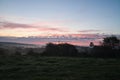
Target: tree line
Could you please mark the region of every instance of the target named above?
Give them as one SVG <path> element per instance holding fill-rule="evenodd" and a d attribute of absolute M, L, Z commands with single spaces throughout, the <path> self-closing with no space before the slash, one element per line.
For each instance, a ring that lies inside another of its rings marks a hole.
<path fill-rule="evenodd" d="M 92 42 L 90 42 L 90 46 L 89 48 L 85 48 L 85 51 L 83 52 L 79 52 L 79 51 L 76 47 L 76 46 L 66 43 L 57 44 L 49 43 L 46 45 L 45 49 L 41 49 L 41 51 L 38 47 L 38 49 L 34 48 L 27 48 L 23 50 L 19 48 L 16 48 L 14 51 L 14 55 L 24 55 L 39 56 L 37 55 L 42 56 L 58 56 L 73 57 L 116 57 L 114 58 L 120 57 L 120 40 L 115 36 L 109 36 L 111 37 L 107 37 L 103 38 L 103 40 L 100 44 L 99 46 L 94 45 L 94 43 Z M 7 55 L 5 54 L 9 53 L 13 51 L 7 51 L 7 49 L 1 48 L 0 49 L 0 55 Z"/>
<path fill-rule="evenodd" d="M 93 42 L 90 42 L 90 47 L 88 49 L 87 48 L 85 52 L 78 52 L 78 51 L 74 45 L 68 44 L 67 43 L 61 44 L 55 44 L 51 43 L 47 44 L 45 51 L 42 53 L 42 56 L 64 56 L 79 57 L 117 57 L 115 58 L 120 57 L 120 40 L 115 36 L 111 36 L 109 37 L 105 37 L 102 42 L 99 46 L 95 46 Z"/>

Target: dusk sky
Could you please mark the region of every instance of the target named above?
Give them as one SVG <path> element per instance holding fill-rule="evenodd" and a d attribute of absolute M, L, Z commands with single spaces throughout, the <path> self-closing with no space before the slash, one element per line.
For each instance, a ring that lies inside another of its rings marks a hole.
<path fill-rule="evenodd" d="M 49 42 L 54 42 L 61 41 L 70 43 L 74 44 L 85 45 L 92 41 L 97 42 L 106 35 L 120 35 L 120 0 L 0 0 L 0 41 L 21 42 L 29 43 L 42 44 Z"/>

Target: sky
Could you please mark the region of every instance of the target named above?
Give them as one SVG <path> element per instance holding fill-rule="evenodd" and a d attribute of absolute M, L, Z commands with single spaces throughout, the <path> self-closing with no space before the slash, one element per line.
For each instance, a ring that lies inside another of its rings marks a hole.
<path fill-rule="evenodd" d="M 120 35 L 120 0 L 0 0 L 0 41 L 7 41 L 31 43 L 42 44 L 49 42 L 66 42 L 74 44 L 85 45 L 86 45 L 91 41 L 98 42 L 106 35 Z M 20 39 L 23 38 L 23 40 Z"/>

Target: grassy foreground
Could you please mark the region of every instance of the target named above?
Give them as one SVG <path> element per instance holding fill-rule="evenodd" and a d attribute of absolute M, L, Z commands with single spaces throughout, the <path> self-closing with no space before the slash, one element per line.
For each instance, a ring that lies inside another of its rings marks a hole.
<path fill-rule="evenodd" d="M 62 57 L 51 57 L 29 56 L 0 56 L 0 80 L 119 80 L 120 78 L 120 59 L 113 59 L 91 58 L 80 58 Z"/>

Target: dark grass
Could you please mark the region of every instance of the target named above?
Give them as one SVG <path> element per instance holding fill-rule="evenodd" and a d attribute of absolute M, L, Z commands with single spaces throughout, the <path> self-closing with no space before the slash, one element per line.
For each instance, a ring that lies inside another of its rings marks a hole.
<path fill-rule="evenodd" d="M 112 59 L 94 58 L 75 58 L 69 57 L 50 57 L 32 56 L 0 56 L 0 80 L 120 80 L 120 59 Z"/>

